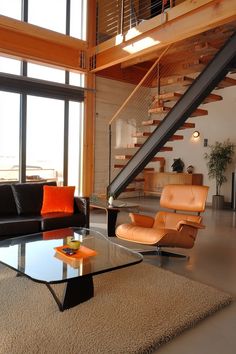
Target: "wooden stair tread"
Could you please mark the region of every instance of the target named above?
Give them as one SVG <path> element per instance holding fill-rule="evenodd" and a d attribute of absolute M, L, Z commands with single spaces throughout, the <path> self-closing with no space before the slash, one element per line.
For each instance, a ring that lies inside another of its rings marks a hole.
<path fill-rule="evenodd" d="M 174 149 L 172 147 L 168 146 L 164 146 L 159 150 L 162 151 L 171 151 Z M 130 145 L 130 148 L 135 148 L 139 147 L 139 148 L 144 145 L 140 143 L 135 143 L 137 144 Z"/>
<path fill-rule="evenodd" d="M 136 188 L 134 187 L 129 187 L 125 188 L 126 189 L 122 192 L 131 192 L 136 191 Z"/>
<path fill-rule="evenodd" d="M 120 160 L 124 160 L 131 159 L 133 155 L 115 155 L 115 159 Z"/>
<path fill-rule="evenodd" d="M 123 168 L 127 165 L 118 164 L 114 164 L 114 168 Z M 147 169 L 146 167 L 142 170 L 147 171 L 155 171 L 155 169 L 150 167 L 151 168 L 148 167 Z"/>
<path fill-rule="evenodd" d="M 161 100 L 166 102 L 171 101 L 176 101 L 183 96 L 183 94 L 176 92 L 168 92 L 166 93 L 165 93 L 154 96 L 155 100 Z M 209 103 L 222 100 L 223 98 L 222 96 L 215 94 L 209 94 L 207 98 L 203 101 L 203 104 Z"/>
<path fill-rule="evenodd" d="M 170 111 L 172 109 L 169 107 L 159 106 L 161 107 L 151 108 L 148 110 L 148 113 L 158 113 L 156 114 L 166 113 Z"/>
<path fill-rule="evenodd" d="M 195 128 L 195 123 L 185 123 L 178 129 L 184 129 Z"/>
<path fill-rule="evenodd" d="M 215 94 L 209 94 L 203 102 L 204 104 L 206 103 L 210 103 L 218 101 L 223 100 L 223 97 L 219 95 Z"/>
<path fill-rule="evenodd" d="M 235 86 L 236 84 L 236 79 L 230 78 L 231 77 L 226 77 L 217 85 L 216 89 L 220 89 L 232 86 Z"/>
<path fill-rule="evenodd" d="M 146 126 L 155 125 L 159 125 L 162 121 L 163 120 L 158 120 L 150 119 L 152 120 L 147 120 L 142 122 L 142 125 Z"/>
<path fill-rule="evenodd" d="M 153 133 L 149 132 L 135 132 L 137 133 L 133 133 L 132 136 L 133 137 L 141 137 L 139 138 L 144 137 L 148 137 Z"/>
<path fill-rule="evenodd" d="M 166 102 L 171 101 L 175 101 L 179 99 L 179 98 L 183 96 L 182 95 L 181 93 L 173 92 L 166 92 L 168 93 L 163 93 L 155 96 L 155 99 L 159 100 L 168 101 Z"/>
<path fill-rule="evenodd" d="M 159 125 L 162 121 L 163 120 L 159 120 L 151 119 L 152 120 L 147 120 L 142 122 L 142 125 L 147 126 L 155 126 Z M 185 123 L 178 129 L 180 130 L 182 129 L 195 128 L 195 123 Z"/>
<path fill-rule="evenodd" d="M 208 111 L 203 109 L 199 109 L 199 108 L 195 110 L 190 116 L 191 117 L 203 116 L 208 115 Z"/>
<path fill-rule="evenodd" d="M 172 109 L 169 107 L 163 107 L 159 108 L 160 107 L 156 108 L 150 109 L 149 108 L 148 113 L 157 113 L 155 114 L 166 113 L 168 112 Z M 201 116 L 208 115 L 208 111 L 206 110 L 197 108 L 190 116 L 191 117 Z"/>
<path fill-rule="evenodd" d="M 131 182 L 139 182 L 137 183 L 141 182 L 144 182 L 146 180 L 143 178 L 136 178 Z"/>
<path fill-rule="evenodd" d="M 145 138 L 150 136 L 153 134 L 150 132 L 140 132 L 132 134 L 132 138 L 133 137 Z M 179 140 L 183 140 L 183 136 L 181 135 L 176 135 L 174 134 L 170 139 L 169 137 L 169 141 Z"/>
<path fill-rule="evenodd" d="M 127 160 L 132 158 L 134 156 L 132 155 L 115 155 L 115 159 L 120 160 Z M 154 157 L 149 161 L 152 162 L 165 162 L 165 158 L 163 157 Z"/>
<path fill-rule="evenodd" d="M 187 76 L 172 76 L 170 77 L 165 77 L 160 79 L 160 84 L 163 86 L 174 85 L 187 86 L 191 85 L 194 80 L 194 79 Z"/>
<path fill-rule="evenodd" d="M 169 140 L 169 141 L 182 140 L 184 139 L 183 135 L 178 135 L 174 134 Z"/>

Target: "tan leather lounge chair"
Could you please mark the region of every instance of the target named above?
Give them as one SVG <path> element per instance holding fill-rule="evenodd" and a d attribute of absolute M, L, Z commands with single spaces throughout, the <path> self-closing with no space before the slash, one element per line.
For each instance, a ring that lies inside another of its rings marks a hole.
<path fill-rule="evenodd" d="M 186 185 L 166 185 L 162 192 L 160 200 L 160 207 L 170 209 L 173 211 L 159 211 L 154 218 L 149 216 L 139 214 L 129 213 L 132 223 L 119 225 L 116 229 L 116 236 L 121 239 L 141 244 L 157 246 L 157 251 L 141 252 L 145 254 L 148 253 L 179 257 L 185 257 L 187 256 L 161 251 L 160 247 L 169 247 L 192 248 L 194 244 L 198 230 L 199 229 L 206 228 L 201 224 L 202 218 L 199 214 L 204 211 L 208 190 L 208 186 Z"/>

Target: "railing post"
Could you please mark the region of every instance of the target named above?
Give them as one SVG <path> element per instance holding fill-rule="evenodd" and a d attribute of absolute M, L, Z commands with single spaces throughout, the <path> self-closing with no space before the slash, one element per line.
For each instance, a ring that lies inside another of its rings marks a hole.
<path fill-rule="evenodd" d="M 123 35 L 124 27 L 124 0 L 121 0 L 121 4 L 120 19 L 120 30 L 118 34 L 119 34 Z"/>
<path fill-rule="evenodd" d="M 108 169 L 109 173 L 108 180 L 110 186 L 111 178 L 111 153 L 112 141 L 112 137 L 111 124 L 109 124 L 109 165 Z"/>

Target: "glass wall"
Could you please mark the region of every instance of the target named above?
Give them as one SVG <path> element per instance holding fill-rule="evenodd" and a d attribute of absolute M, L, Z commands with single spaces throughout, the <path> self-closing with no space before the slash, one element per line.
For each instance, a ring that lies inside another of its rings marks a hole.
<path fill-rule="evenodd" d="M 87 4 L 87 0 L 79 0 L 81 1 L 75 0 L 69 0 L 71 1 L 70 22 L 70 34 L 71 36 L 79 39 L 86 40 L 86 25 Z"/>
<path fill-rule="evenodd" d="M 21 0 L 1 0 L 0 3 L 0 14 L 6 16 L 11 17 L 16 19 L 21 20 Z"/>
<path fill-rule="evenodd" d="M 18 60 L 11 59 L 6 57 L 0 57 L 0 72 L 9 73 L 17 75 L 20 75 L 21 67 L 21 62 Z"/>
<path fill-rule="evenodd" d="M 56 82 L 63 83 L 65 83 L 65 71 L 63 70 L 53 68 L 41 65 L 36 64 L 28 63 L 28 76 L 34 78 Z"/>
<path fill-rule="evenodd" d="M 63 185 L 63 161 L 64 139 L 64 101 L 39 97 L 28 96 L 27 103 L 27 134 L 26 167 L 26 180 L 56 180 L 58 185 Z"/>
<path fill-rule="evenodd" d="M 77 102 L 69 102 L 69 113 L 67 113 L 64 100 L 57 100 L 47 97 L 47 92 L 42 92 L 40 88 L 36 96 L 16 94 L 0 91 L 0 182 L 11 181 L 29 181 L 56 180 L 59 185 L 66 184 L 75 185 L 77 193 L 81 192 L 79 186 L 80 182 L 83 127 L 83 103 Z M 65 34 L 66 30 L 66 23 L 70 25 L 70 35 L 80 39 L 86 39 L 87 0 L 28 0 L 28 12 L 25 16 L 29 23 Z M 28 77 L 45 80 L 54 83 L 66 84 L 66 72 L 62 70 L 37 64 L 25 63 L 25 71 Z M 24 0 L 0 0 L 0 14 L 21 20 Z M 0 72 L 17 75 L 21 75 L 22 62 L 4 57 L 0 57 Z M 70 72 L 69 77 L 69 85 L 84 87 L 84 74 Z M 26 170 L 19 172 L 19 167 L 25 164 L 21 162 L 26 160 Z M 21 143 L 20 138 L 26 136 L 26 142 Z M 66 12 L 70 4 L 70 13 Z M 66 128 L 68 123 L 68 132 Z M 22 147 L 20 155 L 20 146 Z M 68 154 L 67 148 L 68 141 Z"/>
<path fill-rule="evenodd" d="M 52 30 L 58 32 L 65 34 L 66 28 L 66 0 L 42 0 L 38 1 L 34 0 L 28 0 L 28 22 L 32 24 Z"/>
<path fill-rule="evenodd" d="M 80 172 L 82 169 L 81 163 L 82 151 L 82 143 L 83 121 L 83 117 L 84 107 L 83 103 L 70 102 L 69 107 L 69 128 L 68 151 L 68 184 L 76 186 L 76 193 L 81 189 L 81 185 Z"/>
<path fill-rule="evenodd" d="M 2 91 L 0 93 L 0 182 L 9 181 L 17 181 L 19 178 L 19 126 L 20 118 L 19 120 L 20 110 L 20 96 L 21 95 Z"/>

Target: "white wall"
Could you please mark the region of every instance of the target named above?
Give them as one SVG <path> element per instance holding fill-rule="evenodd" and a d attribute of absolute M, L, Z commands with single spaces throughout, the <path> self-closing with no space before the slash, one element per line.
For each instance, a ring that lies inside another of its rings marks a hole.
<path fill-rule="evenodd" d="M 208 198 L 208 202 L 211 202 L 212 196 L 215 192 L 215 184 L 213 180 L 208 179 L 206 161 L 203 154 L 210 150 L 203 146 L 203 139 L 207 137 L 209 145 L 217 141 L 222 142 L 229 138 L 232 142 L 236 144 L 236 119 L 235 115 L 236 109 L 236 86 L 215 91 L 215 93 L 222 95 L 224 100 L 203 105 L 200 107 L 208 110 L 208 116 L 189 118 L 187 122 L 194 122 L 196 125 L 195 129 L 201 133 L 199 141 L 193 141 L 191 137 L 194 129 L 190 129 L 178 131 L 176 134 L 184 135 L 184 140 L 167 143 L 166 146 L 174 146 L 173 152 L 159 153 L 158 156 L 162 156 L 166 158 L 166 162 L 165 171 L 172 171 L 171 167 L 174 158 L 181 158 L 185 164 L 185 169 L 189 165 L 194 165 L 194 173 L 202 173 L 204 177 L 203 183 L 210 186 Z M 133 88 L 133 85 L 128 85 L 123 83 L 97 77 L 96 113 L 97 112 L 96 120 L 95 163 L 95 192 L 99 193 L 105 190 L 108 183 L 108 123 L 112 116 L 123 102 Z M 222 187 L 221 192 L 225 197 L 225 201 L 230 201 L 231 195 L 231 177 L 236 165 L 236 154 L 235 154 L 233 163 L 228 167 L 226 175 L 228 180 Z M 157 118 L 154 114 L 151 118 Z M 157 171 L 159 166 L 157 162 Z"/>
<path fill-rule="evenodd" d="M 235 114 L 236 110 L 236 87 L 222 89 L 214 91 L 223 97 L 222 101 L 202 105 L 201 108 L 208 110 L 208 116 L 204 116 L 188 119 L 188 122 L 194 122 L 196 125 L 195 130 L 199 131 L 201 135 L 197 141 L 193 141 L 192 136 L 194 129 L 190 129 L 183 131 L 178 131 L 178 134 L 184 134 L 184 140 L 166 144 L 174 147 L 173 152 L 163 154 L 166 159 L 166 171 L 171 171 L 171 164 L 173 163 L 173 159 L 179 157 L 185 162 L 185 169 L 189 165 L 195 166 L 194 173 L 203 173 L 203 183 L 209 186 L 208 202 L 211 202 L 212 197 L 215 193 L 215 181 L 208 178 L 208 172 L 204 156 L 205 152 L 209 152 L 209 148 L 203 146 L 203 140 L 208 138 L 208 144 L 210 145 L 217 141 L 222 142 L 227 139 L 236 144 L 236 118 Z M 234 171 L 236 164 L 236 153 L 235 155 L 232 164 L 227 167 L 226 175 L 228 181 L 222 185 L 221 192 L 225 197 L 226 202 L 231 200 L 231 190 L 232 172 Z"/>

